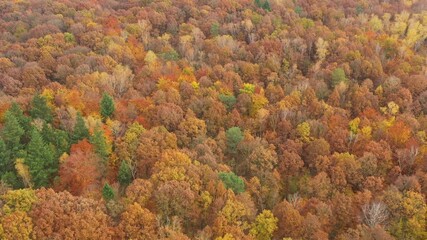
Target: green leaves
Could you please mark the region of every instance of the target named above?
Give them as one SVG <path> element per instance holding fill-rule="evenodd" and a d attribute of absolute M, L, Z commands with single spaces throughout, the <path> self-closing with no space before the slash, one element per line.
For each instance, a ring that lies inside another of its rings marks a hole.
<path fill-rule="evenodd" d="M 341 68 L 336 68 L 333 72 L 331 78 L 332 82 L 331 83 L 333 87 L 334 87 L 341 83 L 341 82 L 346 83 L 348 80 L 343 69 Z"/>
<path fill-rule="evenodd" d="M 237 146 L 243 139 L 243 134 L 240 128 L 238 127 L 231 127 L 233 128 L 229 128 L 226 132 L 226 136 L 228 151 L 231 153 L 236 153 L 237 147 Z"/>
<path fill-rule="evenodd" d="M 104 93 L 100 103 L 100 113 L 104 121 L 108 118 L 114 113 L 115 109 L 115 107 L 113 99 L 111 96 L 105 93 Z"/>
<path fill-rule="evenodd" d="M 228 173 L 224 172 L 220 172 L 218 176 L 224 184 L 227 189 L 231 189 L 236 193 L 241 193 L 245 191 L 245 184 L 242 178 L 241 178 L 232 172 Z"/>
<path fill-rule="evenodd" d="M 107 183 L 103 186 L 102 193 L 104 200 L 109 201 L 114 199 L 115 195 L 113 188 Z"/>
<path fill-rule="evenodd" d="M 132 181 L 133 177 L 132 176 L 132 170 L 128 163 L 126 161 L 122 161 L 121 165 L 120 166 L 118 176 L 118 180 L 121 185 L 125 186 L 129 185 Z"/>
<path fill-rule="evenodd" d="M 51 110 L 47 104 L 47 103 L 46 99 L 42 96 L 38 94 L 37 95 L 36 94 L 32 100 L 30 114 L 33 119 L 37 119 L 38 118 L 44 120 L 49 123 L 52 122 L 53 118 Z"/>
<path fill-rule="evenodd" d="M 54 156 L 54 152 L 51 147 L 44 142 L 40 133 L 37 129 L 33 129 L 31 135 L 31 139 L 28 145 L 27 150 L 28 153 L 25 162 L 28 167 L 33 181 L 36 188 L 47 186 L 49 182 L 57 171 L 58 163 Z"/>

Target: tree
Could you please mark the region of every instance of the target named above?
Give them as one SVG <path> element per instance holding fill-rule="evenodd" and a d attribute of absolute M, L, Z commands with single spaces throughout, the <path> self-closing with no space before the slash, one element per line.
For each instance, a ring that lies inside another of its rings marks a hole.
<path fill-rule="evenodd" d="M 231 127 L 233 128 L 229 128 L 226 132 L 227 148 L 229 152 L 233 154 L 236 153 L 237 147 L 237 146 L 243 139 L 243 134 L 240 128 L 238 127 Z"/>
<path fill-rule="evenodd" d="M 0 176 L 1 176 L 9 170 L 9 171 L 11 170 L 14 163 L 14 159 L 10 157 L 10 153 L 6 147 L 6 145 L 2 138 L 0 138 Z"/>
<path fill-rule="evenodd" d="M 303 225 L 303 218 L 300 214 L 288 201 L 284 200 L 284 201 L 276 205 L 273 210 L 274 216 L 278 217 L 278 231 L 276 231 L 275 236 L 279 239 L 286 237 L 298 238 L 301 234 Z"/>
<path fill-rule="evenodd" d="M 32 219 L 28 216 L 26 212 L 17 211 L 2 217 L 0 220 L 0 238 L 6 240 L 21 239 L 30 240 L 33 229 Z"/>
<path fill-rule="evenodd" d="M 31 118 L 25 115 L 24 114 L 23 110 L 21 109 L 20 105 L 15 102 L 14 101 L 8 111 L 14 115 L 22 128 L 23 128 L 25 132 L 29 132 L 31 129 Z"/>
<path fill-rule="evenodd" d="M 93 151 L 92 145 L 85 139 L 73 145 L 69 157 L 67 154 L 61 162 L 59 172 L 60 181 L 58 186 L 60 190 L 66 190 L 74 195 L 79 196 L 99 188 L 99 183 L 101 176 L 101 160 Z"/>
<path fill-rule="evenodd" d="M 274 216 L 270 210 L 264 210 L 262 213 L 257 216 L 249 232 L 255 239 L 264 240 L 272 239 L 273 233 L 278 227 L 277 228 L 278 219 Z"/>
<path fill-rule="evenodd" d="M 128 185 L 132 182 L 133 178 L 132 174 L 132 170 L 128 163 L 126 161 L 122 161 L 119 169 L 118 178 L 119 183 L 123 186 L 127 186 Z"/>
<path fill-rule="evenodd" d="M 104 93 L 101 100 L 100 105 L 100 112 L 102 117 L 104 121 L 108 118 L 111 117 L 115 110 L 115 108 L 114 101 L 112 97 L 106 93 Z"/>
<path fill-rule="evenodd" d="M 53 118 L 52 113 L 50 108 L 47 104 L 46 98 L 40 94 L 36 94 L 33 98 L 31 104 L 30 114 L 33 119 L 37 119 L 38 118 L 44 120 L 49 123 L 52 122 Z"/>
<path fill-rule="evenodd" d="M 76 117 L 76 121 L 73 132 L 71 138 L 74 143 L 84 139 L 85 138 L 89 139 L 89 131 L 82 116 L 80 112 L 78 112 Z"/>
<path fill-rule="evenodd" d="M 348 80 L 343 69 L 341 68 L 336 68 L 333 72 L 331 78 L 331 83 L 332 87 L 334 87 L 338 85 L 342 82 L 342 83 L 346 83 Z"/>
<path fill-rule="evenodd" d="M 228 173 L 224 172 L 220 172 L 218 175 L 220 179 L 224 184 L 226 188 L 231 189 L 237 194 L 237 193 L 241 193 L 245 191 L 245 184 L 243 180 L 232 172 Z"/>
<path fill-rule="evenodd" d="M 122 214 L 120 223 L 118 227 L 119 231 L 120 238 L 125 239 L 144 239 L 151 240 L 158 239 L 156 234 L 157 230 L 157 220 L 155 215 L 148 210 L 142 207 L 138 203 L 134 203 L 129 205 L 126 211 Z"/>
<path fill-rule="evenodd" d="M 93 135 L 90 137 L 90 141 L 93 146 L 94 146 L 94 150 L 103 161 L 106 162 L 108 157 L 111 152 L 111 147 L 109 143 L 108 143 L 103 130 L 102 130 L 100 126 L 97 126 L 94 131 Z"/>
<path fill-rule="evenodd" d="M 9 191 L 5 194 L 0 197 L 3 202 L 2 210 L 4 214 L 9 214 L 16 211 L 27 212 L 31 210 L 32 206 L 37 200 L 37 198 L 34 190 L 30 189 L 21 189 L 17 190 L 11 190 Z"/>
<path fill-rule="evenodd" d="M 115 194 L 113 188 L 107 183 L 103 186 L 102 193 L 104 200 L 109 201 L 114 199 L 115 198 Z"/>
<path fill-rule="evenodd" d="M 105 208 L 97 201 L 89 198 L 75 197 L 66 191 L 62 192 L 56 192 L 51 189 L 39 189 L 36 194 L 38 200 L 33 206 L 29 214 L 33 221 L 34 227 L 32 237 L 34 239 L 83 239 L 87 240 L 92 239 L 104 239 L 108 240 L 112 238 L 111 220 L 105 212 Z"/>
<path fill-rule="evenodd" d="M 36 188 L 47 186 L 50 181 L 54 175 L 57 171 L 58 165 L 57 159 L 54 158 L 54 153 L 51 147 L 44 142 L 40 133 L 37 129 L 33 129 L 31 135 L 31 139 L 27 147 L 27 156 L 25 160 L 25 163 L 29 168 L 30 173 L 33 181 Z"/>
<path fill-rule="evenodd" d="M 5 124 L 2 130 L 2 136 L 5 144 L 8 150 L 10 151 L 11 157 L 16 156 L 16 152 L 20 150 L 22 146 L 20 142 L 21 138 L 24 134 L 24 130 L 20 125 L 16 117 L 10 112 L 6 112 L 4 119 Z"/>
<path fill-rule="evenodd" d="M 262 6 L 263 9 L 267 11 L 271 11 L 271 9 L 270 5 L 269 0 L 265 0 L 265 1 Z"/>
<path fill-rule="evenodd" d="M 368 226 L 373 227 L 384 222 L 388 217 L 388 213 L 387 208 L 385 204 L 381 202 L 375 202 L 373 203 L 364 205 L 362 209 L 363 215 L 363 220 Z"/>

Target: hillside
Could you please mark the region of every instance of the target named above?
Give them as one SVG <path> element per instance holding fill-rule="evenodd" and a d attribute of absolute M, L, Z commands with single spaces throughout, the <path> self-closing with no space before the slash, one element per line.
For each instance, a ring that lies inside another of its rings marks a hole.
<path fill-rule="evenodd" d="M 0 0 L 0 239 L 103 239 L 291 240 L 376 240 L 381 239 L 420 240 L 427 238 L 427 1 L 421 0 L 53 0 Z"/>

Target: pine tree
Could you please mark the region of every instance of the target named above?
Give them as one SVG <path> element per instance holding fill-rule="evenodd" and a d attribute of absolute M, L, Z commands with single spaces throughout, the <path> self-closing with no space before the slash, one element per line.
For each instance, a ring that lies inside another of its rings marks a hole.
<path fill-rule="evenodd" d="M 69 150 L 70 146 L 68 133 L 62 130 L 53 128 L 50 124 L 45 123 L 43 127 L 42 134 L 42 136 L 45 142 L 54 146 L 55 148 L 55 157 L 58 157 Z"/>
<path fill-rule="evenodd" d="M 122 161 L 122 162 L 119 169 L 118 178 L 119 183 L 123 186 L 125 186 L 129 185 L 132 181 L 132 171 L 129 165 L 126 161 Z"/>
<path fill-rule="evenodd" d="M 114 199 L 115 195 L 113 188 L 107 183 L 103 186 L 102 193 L 104 200 L 109 201 L 113 199 Z"/>
<path fill-rule="evenodd" d="M 5 122 L 4 127 L 2 131 L 2 136 L 6 145 L 6 147 L 10 152 L 12 156 L 11 157 L 15 156 L 14 152 L 15 153 L 21 149 L 22 147 L 20 142 L 21 138 L 24 134 L 24 130 L 20 125 L 18 121 L 14 115 L 11 112 L 7 111 L 4 118 Z"/>
<path fill-rule="evenodd" d="M 12 158 L 10 158 L 9 150 L 8 152 L 6 146 L 6 145 L 2 138 L 0 138 L 0 173 L 1 177 L 5 172 L 12 170 L 13 170 L 14 162 Z"/>
<path fill-rule="evenodd" d="M 104 133 L 100 127 L 98 125 L 95 129 L 94 134 L 91 136 L 90 141 L 93 145 L 95 149 L 95 151 L 98 155 L 100 157 L 105 161 L 106 161 L 111 151 L 110 147 L 106 140 Z"/>
<path fill-rule="evenodd" d="M 31 130 L 31 118 L 25 115 L 19 104 L 18 105 L 15 101 L 11 106 L 8 111 L 14 115 L 22 128 L 23 128 L 25 132 L 30 132 Z"/>
<path fill-rule="evenodd" d="M 100 105 L 100 112 L 103 119 L 105 120 L 110 117 L 114 113 L 115 109 L 114 102 L 112 97 L 105 93 L 104 93 L 101 100 Z"/>
<path fill-rule="evenodd" d="M 37 119 L 38 118 L 44 120 L 49 123 L 52 122 L 53 118 L 51 110 L 47 104 L 46 99 L 42 96 L 38 94 L 33 97 L 31 104 L 31 107 L 30 114 L 33 119 Z"/>
<path fill-rule="evenodd" d="M 76 121 L 73 132 L 71 138 L 73 142 L 74 143 L 75 143 L 85 138 L 89 139 L 89 131 L 80 112 L 77 113 Z"/>
<path fill-rule="evenodd" d="M 271 11 L 271 7 L 269 2 L 270 1 L 266 0 L 262 6 L 263 9 L 267 11 Z"/>
<path fill-rule="evenodd" d="M 27 150 L 28 154 L 26 160 L 25 158 L 25 163 L 29 168 L 30 173 L 35 186 L 36 188 L 40 187 L 47 186 L 50 180 L 54 174 L 57 170 L 58 164 L 55 160 L 53 150 L 44 142 L 40 133 L 37 129 L 33 129 L 31 135 L 31 139 L 28 145 Z"/>

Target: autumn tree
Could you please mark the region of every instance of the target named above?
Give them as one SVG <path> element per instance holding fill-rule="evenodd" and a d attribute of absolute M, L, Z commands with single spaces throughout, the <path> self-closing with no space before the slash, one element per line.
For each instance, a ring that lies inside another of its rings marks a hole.
<path fill-rule="evenodd" d="M 119 231 L 120 238 L 133 239 L 158 239 L 156 234 L 157 228 L 157 220 L 155 215 L 148 210 L 142 207 L 138 203 L 134 203 L 129 205 L 126 211 L 122 214 L 120 223 L 118 227 Z"/>

